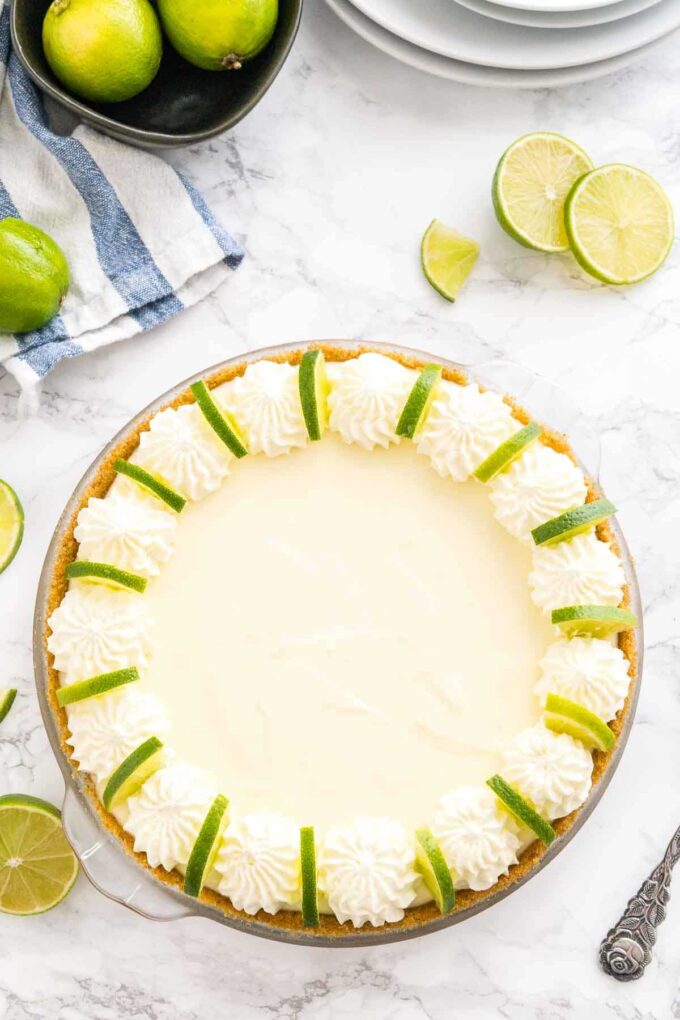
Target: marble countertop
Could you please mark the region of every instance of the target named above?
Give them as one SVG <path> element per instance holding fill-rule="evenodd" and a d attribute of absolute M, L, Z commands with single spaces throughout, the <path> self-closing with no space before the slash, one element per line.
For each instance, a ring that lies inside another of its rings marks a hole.
<path fill-rule="evenodd" d="M 1 790 L 31 792 L 59 802 L 63 786 L 40 720 L 31 668 L 31 617 L 39 570 L 54 524 L 76 481 L 103 444 L 140 408 L 176 381 L 233 353 L 285 340 L 335 336 L 397 340 L 468 363 L 504 356 L 554 379 L 580 406 L 602 435 L 605 489 L 620 508 L 620 519 L 637 562 L 646 611 L 646 673 L 635 725 L 619 770 L 594 815 L 556 861 L 503 903 L 455 928 L 420 940 L 369 950 L 301 950 L 240 935 L 203 919 L 155 925 L 104 899 L 81 877 L 69 900 L 48 915 L 22 920 L 0 916 L 0 1017 L 13 1020 L 190 1020 L 214 1016 L 253 1020 L 412 1020 L 466 1018 L 629 1020 L 680 1017 L 680 903 L 672 904 L 645 979 L 621 986 L 599 972 L 595 954 L 600 939 L 657 859 L 680 816 L 680 626 L 680 399 L 679 252 L 655 279 L 630 290 L 607 289 L 584 279 L 569 256 L 544 257 L 515 245 L 495 223 L 488 192 L 493 168 L 504 146 L 524 132 L 549 128 L 575 137 L 597 162 L 624 161 L 639 165 L 661 179 L 680 210 L 680 53 L 671 39 L 641 66 L 580 87 L 519 93 L 478 90 L 424 76 L 374 51 L 348 31 L 318 0 L 310 0 L 292 58 L 264 101 L 233 133 L 169 157 L 190 175 L 249 252 L 243 267 L 213 297 L 147 336 L 61 365 L 46 379 L 38 415 L 17 416 L 18 391 L 11 377 L 0 378 L 0 475 L 12 481 L 26 504 L 26 538 L 16 562 L 0 580 L 2 682 L 21 692 L 0 740 Z M 418 240 L 435 215 L 481 241 L 483 255 L 458 304 L 450 306 L 423 282 L 418 265 Z"/>

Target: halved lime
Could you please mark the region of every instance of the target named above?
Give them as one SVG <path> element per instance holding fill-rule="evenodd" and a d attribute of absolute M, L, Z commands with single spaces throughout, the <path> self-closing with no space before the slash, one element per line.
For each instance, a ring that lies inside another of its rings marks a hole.
<path fill-rule="evenodd" d="M 145 591 L 147 584 L 147 579 L 139 575 L 122 570 L 112 565 L 84 560 L 82 561 L 74 561 L 66 567 L 66 576 L 69 580 L 74 579 L 81 579 L 104 584 L 112 587 L 130 590 L 140 593 Z"/>
<path fill-rule="evenodd" d="M 202 380 L 191 385 L 191 390 L 196 400 L 197 405 L 202 412 L 206 420 L 221 440 L 238 459 L 247 455 L 248 451 L 242 440 L 236 425 L 217 405 L 213 399 L 207 386 Z"/>
<path fill-rule="evenodd" d="M 144 783 L 160 768 L 165 764 L 165 756 L 162 742 L 155 736 L 149 738 L 132 751 L 114 771 L 108 781 L 103 793 L 102 800 L 107 810 L 117 806 L 139 790 Z"/>
<path fill-rule="evenodd" d="M 526 448 L 540 436 L 542 429 L 537 423 L 531 422 L 507 439 L 480 464 L 473 472 L 474 477 L 484 483 L 490 481 L 516 461 Z"/>
<path fill-rule="evenodd" d="M 63 832 L 59 810 L 44 800 L 20 794 L 11 794 L 0 797 L 0 912 L 25 916 L 45 912 L 60 903 L 72 888 L 78 873 L 78 861 Z"/>
<path fill-rule="evenodd" d="M 5 719 L 12 707 L 17 695 L 17 690 L 9 688 L 0 688 L 0 723 Z"/>
<path fill-rule="evenodd" d="M 674 237 L 674 218 L 670 201 L 661 186 L 644 171 L 622 164 L 609 164 L 588 173 L 575 184 L 567 199 L 565 207 L 565 227 L 574 256 L 585 271 L 602 282 L 616 285 L 631 284 L 645 279 L 657 270 L 668 256 Z"/>
<path fill-rule="evenodd" d="M 593 528 L 616 512 L 616 508 L 608 499 L 599 499 L 568 510 L 560 515 L 545 522 L 533 529 L 531 533 L 535 544 L 539 546 L 554 545 L 580 534 Z"/>
<path fill-rule="evenodd" d="M 415 834 L 416 845 L 415 860 L 416 869 L 421 875 L 442 914 L 448 913 L 453 907 L 455 903 L 455 890 L 453 878 L 439 843 L 428 828 L 424 827 L 417 830 Z"/>
<path fill-rule="evenodd" d="M 512 785 L 508 783 L 499 775 L 495 775 L 486 781 L 488 785 L 511 814 L 534 833 L 547 847 L 555 840 L 556 834 L 553 828 L 536 810 L 529 800 L 523 797 Z"/>
<path fill-rule="evenodd" d="M 421 243 L 421 265 L 428 282 L 447 300 L 454 302 L 478 258 L 480 249 L 477 243 L 437 220 L 433 220 L 425 231 Z"/>
<path fill-rule="evenodd" d="M 496 168 L 492 188 L 493 205 L 500 225 L 513 239 L 530 248 L 549 253 L 569 250 L 569 243 L 564 226 L 564 203 L 574 183 L 593 167 L 591 160 L 579 146 L 559 134 L 548 132 L 538 132 L 520 137 L 503 154 Z"/>
<path fill-rule="evenodd" d="M 129 461 L 119 458 L 114 463 L 114 470 L 119 473 L 131 479 L 160 499 L 177 512 L 181 512 L 188 501 L 166 484 L 160 477 Z"/>
<path fill-rule="evenodd" d="M 57 690 L 56 695 L 59 705 L 63 707 L 77 702 L 102 695 L 121 686 L 137 681 L 139 677 L 139 673 L 136 667 L 131 667 L 105 673 L 82 681 L 61 687 Z"/>
<path fill-rule="evenodd" d="M 303 415 L 310 440 L 315 441 L 320 440 L 325 429 L 328 415 L 327 400 L 329 386 L 326 373 L 324 356 L 322 351 L 317 349 L 305 352 L 300 363 L 298 377 L 299 393 Z"/>
<path fill-rule="evenodd" d="M 636 627 L 638 622 L 634 614 L 627 610 L 619 607 L 591 605 L 577 605 L 554 609 L 551 614 L 551 621 L 560 628 L 567 637 L 582 636 L 588 636 L 605 639 L 617 633 Z"/>
<path fill-rule="evenodd" d="M 215 861 L 223 832 L 228 822 L 229 816 L 228 812 L 229 802 L 227 798 L 220 794 L 214 800 L 206 815 L 191 852 L 186 869 L 184 883 L 184 892 L 192 896 L 198 896 L 203 886 L 205 879 L 211 871 Z"/>
<path fill-rule="evenodd" d="M 565 733 L 580 741 L 588 748 L 609 752 L 616 742 L 615 735 L 605 721 L 583 706 L 556 694 L 549 693 L 546 698 L 543 720 L 546 727 L 556 733 Z"/>
<path fill-rule="evenodd" d="M 7 482 L 0 480 L 0 574 L 6 569 L 15 557 L 21 544 L 24 530 L 24 514 L 22 506 L 16 493 Z"/>
<path fill-rule="evenodd" d="M 433 363 L 427 365 L 421 372 L 414 384 L 403 409 L 396 427 L 396 434 L 408 438 L 413 439 L 423 425 L 436 392 L 438 384 L 442 376 L 443 366 Z"/>
<path fill-rule="evenodd" d="M 306 927 L 316 927 L 319 923 L 316 853 L 314 828 L 310 826 L 300 828 L 301 897 L 301 904 L 303 924 Z"/>

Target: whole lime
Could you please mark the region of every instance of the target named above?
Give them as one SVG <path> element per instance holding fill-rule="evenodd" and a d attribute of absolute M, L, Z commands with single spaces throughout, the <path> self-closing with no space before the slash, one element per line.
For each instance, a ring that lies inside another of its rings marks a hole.
<path fill-rule="evenodd" d="M 56 315 L 68 290 L 70 279 L 68 263 L 62 250 L 50 236 L 40 229 L 20 219 L 6 218 L 0 222 L 0 333 L 24 333 L 44 326 Z"/>
<path fill-rule="evenodd" d="M 158 9 L 165 32 L 175 49 L 190 63 L 208 70 L 236 70 L 263 50 L 272 37 L 278 17 L 278 0 L 158 0 Z"/>
<path fill-rule="evenodd" d="M 148 86 L 157 73 L 162 54 L 162 36 L 157 16 L 148 0 L 53 0 L 45 16 L 42 34 L 45 56 L 53 72 L 66 88 L 75 95 L 90 101 L 105 103 L 123 101 L 136 95 Z"/>

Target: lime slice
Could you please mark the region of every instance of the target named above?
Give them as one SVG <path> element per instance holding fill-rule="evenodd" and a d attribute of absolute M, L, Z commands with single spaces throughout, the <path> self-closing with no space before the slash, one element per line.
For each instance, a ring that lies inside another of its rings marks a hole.
<path fill-rule="evenodd" d="M 114 463 L 114 470 L 119 473 L 131 479 L 160 499 L 177 512 L 181 512 L 186 504 L 186 499 L 169 487 L 162 479 L 139 466 L 123 459 L 117 459 Z"/>
<path fill-rule="evenodd" d="M 300 832 L 301 889 L 301 904 L 303 924 L 306 927 L 316 927 L 319 923 L 317 884 L 316 850 L 315 846 L 314 827 L 301 827 Z"/>
<path fill-rule="evenodd" d="M 446 226 L 437 220 L 433 220 L 425 232 L 421 242 L 421 263 L 424 274 L 430 284 L 447 300 L 454 302 L 479 256 L 479 245 L 474 241 L 465 237 L 452 228 Z"/>
<path fill-rule="evenodd" d="M 442 914 L 449 913 L 455 903 L 455 888 L 451 872 L 438 842 L 428 828 L 421 828 L 415 832 L 416 845 L 415 862 L 416 869 L 421 875 Z"/>
<path fill-rule="evenodd" d="M 536 810 L 533 805 L 499 775 L 495 775 L 486 781 L 488 785 L 511 814 L 534 833 L 547 847 L 555 840 L 556 834 L 553 828 Z"/>
<path fill-rule="evenodd" d="M 11 794 L 0 797 L 0 912 L 25 916 L 45 912 L 60 903 L 72 888 L 78 873 L 78 861 L 63 832 L 60 813 L 54 806 L 40 799 L 20 794 Z"/>
<path fill-rule="evenodd" d="M 299 393 L 303 415 L 309 437 L 313 441 L 320 440 L 325 429 L 328 416 L 327 399 L 329 387 L 325 367 L 325 360 L 322 351 L 318 350 L 306 351 L 301 360 L 298 375 Z"/>
<path fill-rule="evenodd" d="M 442 366 L 433 363 L 426 365 L 418 377 L 408 397 L 396 427 L 396 434 L 411 439 L 417 434 L 425 421 L 442 375 Z"/>
<path fill-rule="evenodd" d="M 547 728 L 557 733 L 565 733 L 581 742 L 590 749 L 595 749 L 605 752 L 611 750 L 616 741 L 615 735 L 606 722 L 583 706 L 556 694 L 549 693 L 546 698 L 544 713 L 544 723 Z"/>
<path fill-rule="evenodd" d="M 586 153 L 572 141 L 558 134 L 547 132 L 538 132 L 520 137 L 502 155 L 495 172 L 492 188 L 492 198 L 497 218 L 501 226 L 513 239 L 530 248 L 549 253 L 569 250 L 569 242 L 564 226 L 564 203 L 574 183 L 594 166 Z"/>
<path fill-rule="evenodd" d="M 156 737 L 150 737 L 129 754 L 124 760 L 114 771 L 107 782 L 102 798 L 106 810 L 116 807 L 140 789 L 146 780 L 165 764 L 165 756 L 162 742 Z"/>
<path fill-rule="evenodd" d="M 205 879 L 212 869 L 216 858 L 223 832 L 228 822 L 229 816 L 228 812 L 229 802 L 227 798 L 220 794 L 214 800 L 206 815 L 191 852 L 186 869 L 184 883 L 184 892 L 195 897 L 199 896 L 204 883 Z"/>
<path fill-rule="evenodd" d="M 59 688 L 56 693 L 57 701 L 61 707 L 104 694 L 126 684 L 139 680 L 139 673 L 136 667 L 130 667 L 103 674 Z"/>
<path fill-rule="evenodd" d="M 17 694 L 17 690 L 8 688 L 0 688 L 0 722 L 2 722 L 6 717 L 11 709 Z"/>
<path fill-rule="evenodd" d="M 610 164 L 592 171 L 576 183 L 567 199 L 565 207 L 565 224 L 573 254 L 583 269 L 602 282 L 617 285 L 629 284 L 641 281 L 656 271 L 668 256 L 673 240 L 674 224 L 672 207 L 666 194 L 657 182 L 641 170 L 622 164 Z"/>
<path fill-rule="evenodd" d="M 587 605 L 576 605 L 556 609 L 552 611 L 551 618 L 552 623 L 558 626 L 567 637 L 582 636 L 589 636 L 599 638 L 607 638 L 615 634 L 637 626 L 638 622 L 634 614 L 625 609 L 609 606 Z"/>
<path fill-rule="evenodd" d="M 241 458 L 247 455 L 248 451 L 242 440 L 235 423 L 221 411 L 213 399 L 207 386 L 202 380 L 191 385 L 191 390 L 198 406 L 208 423 L 213 429 L 222 442 L 228 447 L 235 457 Z"/>
<path fill-rule="evenodd" d="M 526 448 L 541 435 L 541 426 L 536 423 L 531 422 L 507 439 L 474 470 L 473 474 L 481 483 L 490 481 L 516 461 Z"/>
<path fill-rule="evenodd" d="M 15 492 L 7 482 L 0 480 L 0 574 L 6 569 L 15 557 L 21 544 L 24 530 L 24 514 L 22 506 Z"/>
<path fill-rule="evenodd" d="M 97 583 L 102 583 L 108 586 L 130 590 L 140 593 L 145 591 L 147 584 L 147 579 L 139 575 L 122 570 L 109 564 L 86 561 L 74 561 L 66 567 L 66 576 L 68 580 L 77 579 L 87 580 Z"/>
<path fill-rule="evenodd" d="M 593 528 L 616 512 L 616 508 L 608 499 L 600 499 L 568 510 L 560 515 L 534 528 L 531 533 L 535 544 L 539 546 L 554 545 L 566 540 Z"/>

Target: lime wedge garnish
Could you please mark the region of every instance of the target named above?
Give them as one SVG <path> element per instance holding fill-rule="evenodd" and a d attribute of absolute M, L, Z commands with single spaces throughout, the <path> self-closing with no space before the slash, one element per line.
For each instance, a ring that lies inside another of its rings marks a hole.
<path fill-rule="evenodd" d="M 119 805 L 140 789 L 143 784 L 160 768 L 164 765 L 164 751 L 162 742 L 155 736 L 149 738 L 132 751 L 114 771 L 106 784 L 102 798 L 104 805 L 108 810 Z"/>
<path fill-rule="evenodd" d="M 236 425 L 217 405 L 212 397 L 208 388 L 202 380 L 191 385 L 191 390 L 198 406 L 207 421 L 221 440 L 238 459 L 247 455 L 248 451 L 242 440 Z"/>
<path fill-rule="evenodd" d="M 416 869 L 421 875 L 442 914 L 448 913 L 453 907 L 455 903 L 455 889 L 452 875 L 440 846 L 438 842 L 429 829 L 424 827 L 417 830 L 415 834 L 416 847 L 415 860 Z"/>
<path fill-rule="evenodd" d="M 615 744 L 615 735 L 605 721 L 583 706 L 553 693 L 549 693 L 546 698 L 544 713 L 544 725 L 555 733 L 565 733 L 581 742 L 590 749 L 597 749 L 601 751 L 609 751 Z"/>
<path fill-rule="evenodd" d="M 123 459 L 117 459 L 113 465 L 115 471 L 131 479 L 160 499 L 177 512 L 181 512 L 186 504 L 186 499 L 175 491 L 156 475 L 135 464 Z"/>
<path fill-rule="evenodd" d="M 586 153 L 573 142 L 558 134 L 547 132 L 538 132 L 520 137 L 502 155 L 495 172 L 492 188 L 493 205 L 500 225 L 513 239 L 530 248 L 549 253 L 565 251 L 570 247 L 564 226 L 564 203 L 574 183 L 594 166 Z"/>
<path fill-rule="evenodd" d="M 109 564 L 86 561 L 74 561 L 66 567 L 66 579 L 82 579 L 104 584 L 112 587 L 130 590 L 140 593 L 145 591 L 147 584 L 147 579 L 139 575 L 122 570 Z"/>
<path fill-rule="evenodd" d="M 6 569 L 15 557 L 21 544 L 24 530 L 24 514 L 22 506 L 15 492 L 7 482 L 0 480 L 0 574 Z"/>
<path fill-rule="evenodd" d="M 301 895 L 301 906 L 303 923 L 304 927 L 316 927 L 319 923 L 316 853 L 314 832 L 314 828 L 310 826 L 300 828 Z"/>
<path fill-rule="evenodd" d="M 426 365 L 416 380 L 403 409 L 396 427 L 396 434 L 411 439 L 418 433 L 426 418 L 443 372 L 442 366 L 434 363 Z"/>
<path fill-rule="evenodd" d="M 452 228 L 446 226 L 438 220 L 432 220 L 421 241 L 421 265 L 428 282 L 444 297 L 451 302 L 455 301 L 479 255 L 479 245 L 474 241 L 465 237 Z"/>
<path fill-rule="evenodd" d="M 78 861 L 64 834 L 59 810 L 41 799 L 18 794 L 0 796 L 0 911 L 23 916 L 41 913 L 50 909 L 62 901 L 73 886 L 78 873 Z"/>
<path fill-rule="evenodd" d="M 197 897 L 200 893 L 206 878 L 212 869 L 218 852 L 222 834 L 228 822 L 229 816 L 228 812 L 229 802 L 227 798 L 220 794 L 214 800 L 206 815 L 191 852 L 186 869 L 184 883 L 184 893 Z"/>
<path fill-rule="evenodd" d="M 511 814 L 534 833 L 547 847 L 555 840 L 556 834 L 553 828 L 536 810 L 533 805 L 499 775 L 495 775 L 486 781 L 488 785 Z"/>
<path fill-rule="evenodd" d="M 6 717 L 11 709 L 17 694 L 17 690 L 9 688 L 0 688 L 0 722 L 2 722 Z"/>
<path fill-rule="evenodd" d="M 473 475 L 481 482 L 488 482 L 498 475 L 516 461 L 526 448 L 541 435 L 541 426 L 536 423 L 531 422 L 507 439 L 474 470 Z"/>
<path fill-rule="evenodd" d="M 593 528 L 616 512 L 616 508 L 608 499 L 600 499 L 568 510 L 560 515 L 534 528 L 531 533 L 535 544 L 539 546 L 555 545 Z"/>
<path fill-rule="evenodd" d="M 103 674 L 59 688 L 56 693 L 57 701 L 61 707 L 104 694 L 126 684 L 139 680 L 139 673 L 136 667 L 130 667 Z"/>
<path fill-rule="evenodd" d="M 568 196 L 565 207 L 565 226 L 574 256 L 585 271 L 602 282 L 621 285 L 639 282 L 654 273 L 666 259 L 673 241 L 674 227 L 673 211 L 667 196 L 659 184 L 643 171 L 623 164 L 609 164 L 592 171 L 576 183 Z"/>
<path fill-rule="evenodd" d="M 325 367 L 324 353 L 318 349 L 305 352 L 300 363 L 298 377 L 299 392 L 302 410 L 309 438 L 313 441 L 320 440 L 327 424 L 328 413 L 327 400 L 329 387 Z"/>
<path fill-rule="evenodd" d="M 551 614 L 551 621 L 561 629 L 567 637 L 582 636 L 589 636 L 599 638 L 607 638 L 617 633 L 637 626 L 638 622 L 634 614 L 625 609 L 609 606 L 587 605 L 577 605 L 554 609 Z"/>

